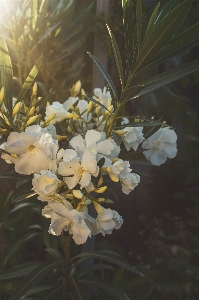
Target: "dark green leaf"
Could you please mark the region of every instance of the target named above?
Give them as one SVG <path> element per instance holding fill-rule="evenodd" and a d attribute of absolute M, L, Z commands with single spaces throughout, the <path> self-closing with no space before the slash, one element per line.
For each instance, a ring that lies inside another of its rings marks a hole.
<path fill-rule="evenodd" d="M 156 76 L 150 80 L 144 83 L 143 82 L 143 86 L 147 86 L 148 87 L 144 88 L 133 97 L 131 98 L 134 99 L 159 88 L 175 81 L 199 69 L 199 61 L 194 61 L 192 62 L 186 63 L 182 65 L 171 69 Z"/>
<path fill-rule="evenodd" d="M 93 252 L 86 252 L 81 254 L 74 257 L 73 257 L 72 261 L 77 260 L 75 259 L 79 258 L 83 261 L 84 260 L 92 257 L 95 258 L 107 261 L 114 264 L 124 268 L 125 269 L 133 273 L 135 273 L 143 276 L 143 274 L 137 270 L 126 261 L 118 256 L 118 255 L 108 253 L 101 251 L 95 251 Z M 77 265 L 80 262 L 76 262 Z"/>
<path fill-rule="evenodd" d="M 117 43 L 114 36 L 111 31 L 109 27 L 108 28 L 108 24 L 107 26 L 111 40 L 113 52 L 114 54 L 116 64 L 119 76 L 121 83 L 122 87 L 124 84 L 123 69 L 121 56 L 120 53 Z"/>
<path fill-rule="evenodd" d="M 12 243 L 12 247 L 9 250 L 6 256 L 4 264 L 5 264 L 12 255 L 17 252 L 20 248 L 21 247 L 28 241 L 37 235 L 41 234 L 39 232 L 35 232 L 35 233 L 25 235 L 25 236 L 19 239 L 13 244 Z"/>
<path fill-rule="evenodd" d="M 138 49 L 138 53 L 140 52 L 141 46 L 141 37 L 142 39 L 141 35 L 142 19 L 142 0 L 137 0 L 136 13 L 136 17 L 137 33 Z"/>
<path fill-rule="evenodd" d="M 79 290 L 79 285 L 78 284 L 75 280 L 73 276 L 70 276 L 71 281 L 74 288 L 75 293 L 76 295 L 75 299 L 79 300 L 83 300 L 80 289 Z"/>
<path fill-rule="evenodd" d="M 29 74 L 25 82 L 22 87 L 22 88 L 17 98 L 17 102 L 18 102 L 22 101 L 28 91 L 33 83 L 37 75 L 41 64 L 42 58 L 43 55 L 41 55 L 36 63 Z"/>
<path fill-rule="evenodd" d="M 111 270 L 115 271 L 115 268 L 114 268 L 107 264 L 95 264 L 97 265 L 92 265 L 91 267 L 84 269 L 78 272 L 78 278 L 82 277 L 83 276 L 87 273 L 92 273 L 97 270 L 108 269 L 106 270 Z"/>
<path fill-rule="evenodd" d="M 60 264 L 63 264 L 63 261 L 57 261 L 55 262 L 45 263 L 38 267 L 33 271 L 26 277 L 23 279 L 14 291 L 11 296 L 9 300 L 19 300 L 23 296 L 33 287 L 48 273 L 55 268 Z"/>
<path fill-rule="evenodd" d="M 7 179 L 11 179 L 14 178 L 12 179 L 17 178 L 15 179 L 20 178 L 27 178 L 23 175 L 15 173 L 17 174 L 13 173 L 15 174 L 8 174 L 4 173 L 6 174 L 0 174 L 0 178 L 3 179 L 3 178 Z"/>
<path fill-rule="evenodd" d="M 18 202 L 32 197 L 36 195 L 37 195 L 37 193 L 30 191 L 26 191 L 19 193 L 13 196 L 12 200 L 13 204 L 14 202 Z"/>
<path fill-rule="evenodd" d="M 160 5 L 160 3 L 158 3 L 153 12 L 152 13 L 152 14 L 149 21 L 145 35 L 143 44 L 144 44 L 146 40 L 147 40 L 154 28 L 154 25 L 155 21 Z"/>
<path fill-rule="evenodd" d="M 1 87 L 4 87 L 4 102 L 3 102 L 8 112 L 9 116 L 11 116 L 12 112 L 12 86 L 13 74 L 11 61 L 6 43 L 4 38 L 1 38 L 0 41 L 0 62 L 1 82 Z"/>
<path fill-rule="evenodd" d="M 50 292 L 46 292 L 38 299 L 41 300 L 47 300 L 54 299 L 55 294 L 60 290 L 62 286 L 61 285 L 57 287 L 52 290 L 48 291 Z"/>
<path fill-rule="evenodd" d="M 114 299 L 125 300 L 126 300 L 126 295 L 125 297 L 124 292 L 115 286 L 110 284 L 105 283 L 105 282 L 90 278 L 86 278 L 84 279 L 79 279 L 78 281 L 82 283 L 89 285 L 87 286 L 91 286 L 93 285 L 101 289 L 107 293 L 108 294 L 114 296 Z"/>
<path fill-rule="evenodd" d="M 198 45 L 199 43 L 199 28 L 191 32 L 190 33 L 187 29 L 187 33 L 186 35 L 184 34 L 182 35 L 180 34 L 173 39 L 171 41 L 166 47 L 155 55 L 148 66 L 152 65 L 153 64 L 161 63 L 177 55 L 181 54 L 181 53 L 190 49 Z M 197 23 L 197 27 L 198 27 L 199 23 Z M 181 38 L 179 37 L 178 39 L 178 36 L 181 36 Z"/>
<path fill-rule="evenodd" d="M 132 0 L 124 0 L 122 1 L 123 11 L 123 15 L 124 35 L 125 40 L 126 60 L 126 70 L 125 76 L 127 80 L 129 74 L 132 70 L 133 66 L 132 61 L 133 63 L 133 56 L 135 48 L 136 45 L 134 44 L 135 40 L 134 29 L 134 17 L 133 4 Z"/>
<path fill-rule="evenodd" d="M 35 287 L 30 289 L 25 295 L 26 296 L 37 294 L 43 291 L 52 290 L 52 285 L 38 285 Z"/>
<path fill-rule="evenodd" d="M 140 69 L 143 65 L 144 63 L 146 64 L 150 59 L 151 61 L 152 57 L 166 45 L 170 39 L 175 33 L 183 21 L 187 14 L 192 3 L 192 0 L 186 0 L 169 13 L 154 29 L 150 36 L 150 39 L 148 39 L 142 48 L 138 57 L 133 73 L 129 79 L 127 85 L 128 86 L 129 86 L 136 71 Z"/>
<path fill-rule="evenodd" d="M 98 161 L 97 166 L 99 166 L 100 169 L 104 164 L 105 162 L 105 158 L 103 157 Z"/>
<path fill-rule="evenodd" d="M 113 94 L 116 99 L 117 101 L 118 99 L 117 91 L 116 89 L 111 78 L 110 77 L 108 73 L 104 67 L 96 57 L 89 52 L 87 52 L 88 54 L 93 60 L 102 74 L 108 85 L 110 90 L 111 90 Z"/>
<path fill-rule="evenodd" d="M 48 248 L 44 250 L 46 251 L 51 255 L 53 259 L 57 260 L 61 260 L 64 259 L 60 252 L 57 250 L 52 248 Z"/>
<path fill-rule="evenodd" d="M 122 140 L 121 136 L 116 133 L 117 132 L 112 131 L 112 136 L 117 146 L 120 146 L 121 142 L 122 144 Z"/>
<path fill-rule="evenodd" d="M 167 15 L 179 4 L 179 0 L 170 0 L 161 10 L 156 19 L 155 25 L 156 25 Z"/>
<path fill-rule="evenodd" d="M 0 280 L 3 280 L 7 279 L 20 277 L 25 275 L 29 273 L 41 264 L 40 262 L 34 261 L 34 262 L 22 264 L 12 268 L 3 270 L 0 271 Z"/>

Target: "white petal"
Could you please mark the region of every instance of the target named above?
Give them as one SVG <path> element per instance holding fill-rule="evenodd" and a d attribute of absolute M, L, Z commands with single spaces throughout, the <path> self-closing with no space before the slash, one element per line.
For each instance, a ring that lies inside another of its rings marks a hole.
<path fill-rule="evenodd" d="M 97 151 L 102 154 L 106 155 L 110 155 L 112 150 L 114 149 L 114 146 L 109 139 L 107 139 L 97 144 Z"/>
<path fill-rule="evenodd" d="M 88 147 L 93 144 L 94 144 L 100 140 L 101 139 L 101 135 L 100 132 L 97 131 L 92 129 L 93 130 L 88 130 L 85 136 L 86 143 L 86 147 Z"/>
<path fill-rule="evenodd" d="M 84 152 L 85 148 L 84 140 L 81 135 L 79 135 L 71 139 L 70 144 L 77 152 L 79 151 Z"/>
<path fill-rule="evenodd" d="M 91 233 L 91 232 L 83 219 L 80 220 L 79 224 L 72 223 L 70 232 L 72 232 L 74 241 L 78 245 L 85 243 L 89 235 L 90 237 Z"/>
<path fill-rule="evenodd" d="M 161 152 L 163 151 L 157 151 L 159 150 L 155 151 L 151 154 L 150 159 L 152 164 L 155 165 L 160 166 L 160 165 L 165 163 L 166 161 L 166 156 Z"/>
<path fill-rule="evenodd" d="M 79 182 L 81 186 L 81 189 L 84 187 L 88 186 L 90 184 L 91 180 L 91 174 L 85 171 L 82 173 L 82 176 L 80 182 Z"/>

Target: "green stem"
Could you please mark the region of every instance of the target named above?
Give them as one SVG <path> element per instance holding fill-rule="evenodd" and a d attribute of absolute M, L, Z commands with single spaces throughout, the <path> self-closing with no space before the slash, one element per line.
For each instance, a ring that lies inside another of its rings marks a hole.
<path fill-rule="evenodd" d="M 122 106 L 119 102 L 118 105 L 111 120 L 109 121 L 110 123 L 107 133 L 107 138 L 110 137 L 112 131 L 115 125 L 116 121 L 117 118 L 120 112 L 121 106 Z"/>

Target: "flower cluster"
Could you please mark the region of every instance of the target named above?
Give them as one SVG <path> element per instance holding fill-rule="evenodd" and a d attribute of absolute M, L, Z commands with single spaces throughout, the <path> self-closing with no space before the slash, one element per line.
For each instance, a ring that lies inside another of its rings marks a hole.
<path fill-rule="evenodd" d="M 116 211 L 101 205 L 113 202 L 109 197 L 116 184 L 120 185 L 122 192 L 127 195 L 140 183 L 140 176 L 132 171 L 129 161 L 122 159 L 126 149 L 130 153 L 137 151 L 138 147 L 142 144 L 144 156 L 153 164 L 158 166 L 166 161 L 167 157 L 172 159 L 176 154 L 176 135 L 174 131 L 165 127 L 161 128 L 146 140 L 144 136 L 144 126 L 135 126 L 126 118 L 122 118 L 118 128 L 111 96 L 109 91 L 95 88 L 93 98 L 86 97 L 79 80 L 71 90 L 71 96 L 62 104 L 58 102 L 47 104 L 44 119 L 39 113 L 39 100 L 32 96 L 34 106 L 28 108 L 23 104 L 14 104 L 12 122 L 6 121 L 11 128 L 19 128 L 9 133 L 7 141 L 1 145 L 2 157 L 8 163 L 14 164 L 17 173 L 32 176 L 32 189 L 38 196 L 38 200 L 45 202 L 46 204 L 42 211 L 43 216 L 50 219 L 49 233 L 59 235 L 64 231 L 68 231 L 73 237 L 76 244 L 86 243 L 87 238 L 99 233 L 103 235 L 112 233 L 113 229 L 119 229 L 123 223 L 123 219 Z M 90 206 L 94 206 L 96 213 L 94 217 L 90 215 Z M 56 134 L 62 127 L 64 135 Z M 78 97 L 80 90 L 83 97 Z"/>

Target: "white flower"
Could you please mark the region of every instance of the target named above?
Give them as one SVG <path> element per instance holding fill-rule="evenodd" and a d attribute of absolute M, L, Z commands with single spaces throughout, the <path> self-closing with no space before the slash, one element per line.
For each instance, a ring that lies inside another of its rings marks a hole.
<path fill-rule="evenodd" d="M 33 190 L 38 194 L 41 195 L 50 196 L 55 194 L 60 182 L 61 182 L 57 177 L 56 175 L 47 170 L 43 170 L 38 174 L 34 173 L 34 177 L 32 181 L 33 186 Z"/>
<path fill-rule="evenodd" d="M 95 130 L 88 130 L 85 136 L 84 140 L 81 135 L 79 135 L 71 139 L 70 144 L 77 152 L 79 157 L 81 158 L 84 152 L 87 148 L 91 151 L 97 153 L 105 155 L 111 159 L 114 155 L 114 158 L 118 156 L 120 151 L 120 147 L 118 147 L 112 139 L 106 139 L 106 134 L 103 132 L 99 132 Z"/>
<path fill-rule="evenodd" d="M 106 160 L 104 165 L 103 167 L 106 172 L 108 172 L 109 176 L 114 182 L 118 182 L 119 180 L 119 179 L 128 174 L 132 171 L 130 168 L 130 163 L 127 161 L 123 161 L 122 159 L 118 159 L 117 161 L 112 164 L 112 162 L 110 159 L 110 163 L 108 166 L 108 160 Z M 105 167 L 106 166 L 108 167 Z"/>
<path fill-rule="evenodd" d="M 92 97 L 108 108 L 111 104 L 112 99 L 111 96 L 110 92 L 109 91 L 108 92 L 106 87 L 104 87 L 103 90 L 99 88 L 95 88 L 94 91 L 94 95 L 96 96 Z"/>
<path fill-rule="evenodd" d="M 18 159 L 11 160 L 15 165 L 15 169 L 17 173 L 28 175 L 32 173 L 38 173 L 42 170 L 52 169 L 53 160 L 55 156 L 58 149 L 57 143 L 53 141 L 52 135 L 45 133 L 41 132 L 41 127 L 37 125 L 33 125 L 26 128 L 25 132 L 18 133 L 13 131 L 9 136 L 6 144 L 5 149 L 8 153 L 16 155 Z"/>
<path fill-rule="evenodd" d="M 69 97 L 63 104 L 63 109 L 64 107 L 65 111 L 69 111 L 70 109 L 70 105 L 74 105 L 78 100 L 80 98 L 76 97 Z"/>
<path fill-rule="evenodd" d="M 106 234 L 111 234 L 114 228 L 116 229 L 120 228 L 123 222 L 123 221 L 120 215 L 115 211 L 110 209 L 106 209 L 99 204 L 95 202 L 95 204 L 94 202 L 95 208 L 98 214 L 96 219 L 98 231 L 102 233 L 103 237 Z"/>
<path fill-rule="evenodd" d="M 60 235 L 63 230 L 65 231 L 69 231 L 69 233 L 73 235 L 73 238 L 76 244 L 81 244 L 85 243 L 87 239 L 91 234 L 90 230 L 89 229 L 84 220 L 85 216 L 83 212 L 78 212 L 77 210 L 73 209 L 72 205 L 67 201 L 65 201 L 64 204 L 60 203 L 51 204 L 44 207 L 41 214 L 47 218 L 51 218 L 51 223 L 49 229 L 49 233 L 53 234 L 54 235 Z"/>
<path fill-rule="evenodd" d="M 120 178 L 120 180 L 122 185 L 122 189 L 123 193 L 127 194 L 127 195 L 137 186 L 140 181 L 140 176 L 134 173 L 130 173 Z"/>
<path fill-rule="evenodd" d="M 126 150 L 129 151 L 131 147 L 133 149 L 136 151 L 140 143 L 144 140 L 143 133 L 142 134 L 143 127 L 125 127 L 123 130 L 128 132 L 122 136 L 122 137 Z"/>
<path fill-rule="evenodd" d="M 177 136 L 173 129 L 171 130 L 167 128 L 161 128 L 151 136 L 145 141 L 143 142 L 142 147 L 147 150 L 143 152 L 146 158 L 154 165 L 160 166 L 161 164 L 165 163 L 167 158 L 173 158 L 176 156 L 177 152 L 177 146 L 176 142 L 177 140 Z"/>
<path fill-rule="evenodd" d="M 121 125 L 124 125 L 129 124 L 129 119 L 124 117 L 123 119 L 122 117 Z"/>
<path fill-rule="evenodd" d="M 88 149 L 85 150 L 82 157 L 80 163 L 80 159 L 77 155 L 77 151 L 70 149 L 66 149 L 63 155 L 63 162 L 60 162 L 58 170 L 58 173 L 63 176 L 67 184 L 69 189 L 71 189 L 75 187 L 78 183 L 80 184 L 81 188 L 86 187 L 90 184 L 91 180 L 91 175 L 96 176 L 94 177 L 98 176 L 99 169 L 97 165 L 96 157 L 96 153 L 93 152 Z"/>
<path fill-rule="evenodd" d="M 54 124 L 58 122 L 60 122 L 69 117 L 67 116 L 70 116 L 70 113 L 65 110 L 63 106 L 63 105 L 58 102 L 53 102 L 52 105 L 47 106 L 46 109 L 46 118 L 50 117 L 51 115 L 55 113 L 56 114 L 54 118 L 51 120 L 50 124 Z"/>

